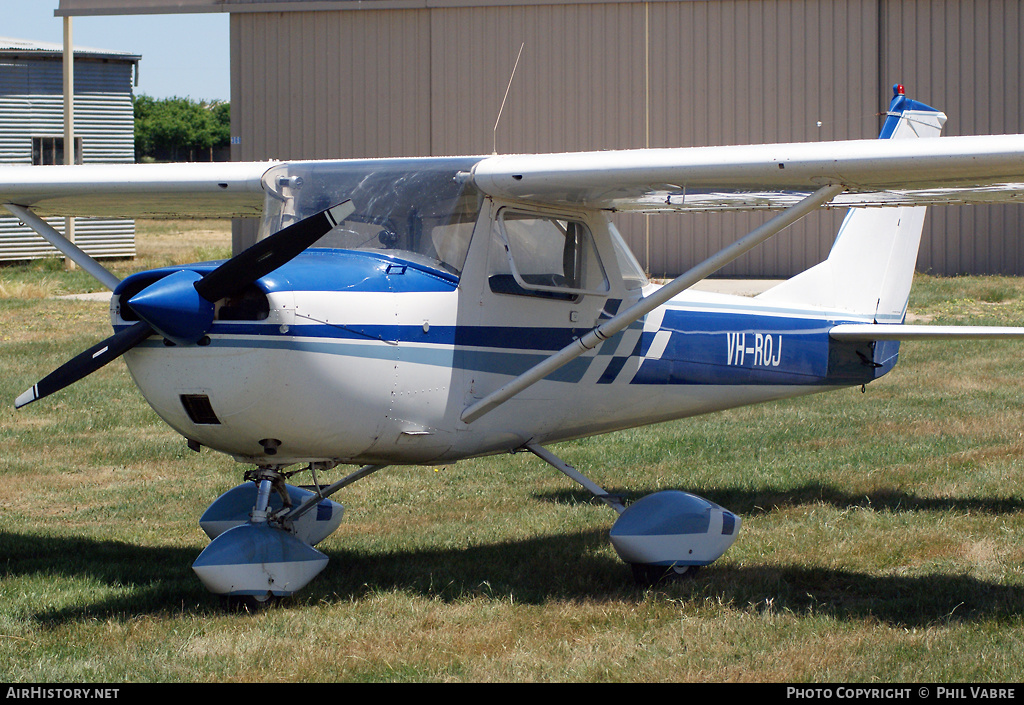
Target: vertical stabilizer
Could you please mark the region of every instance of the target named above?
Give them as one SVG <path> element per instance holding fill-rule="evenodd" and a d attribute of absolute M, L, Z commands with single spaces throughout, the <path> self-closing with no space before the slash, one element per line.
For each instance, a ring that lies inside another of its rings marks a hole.
<path fill-rule="evenodd" d="M 870 318 L 878 323 L 898 323 L 903 321 L 917 257 L 926 207 L 850 208 L 841 226 L 831 252 L 825 261 L 762 294 L 760 299 L 809 305 Z M 881 139 L 925 138 L 938 136 L 946 120 L 944 113 L 905 97 L 902 86 L 894 86 L 894 96 L 880 135 Z"/>

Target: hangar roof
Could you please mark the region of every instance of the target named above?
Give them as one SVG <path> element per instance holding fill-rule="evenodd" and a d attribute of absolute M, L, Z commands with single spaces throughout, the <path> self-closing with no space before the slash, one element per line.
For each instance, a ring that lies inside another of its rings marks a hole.
<path fill-rule="evenodd" d="M 6 37 L 0 37 L 0 55 L 8 56 L 28 53 L 37 54 L 52 54 L 56 58 L 63 54 L 63 45 L 59 43 L 47 42 Z M 138 62 L 142 56 L 126 52 L 86 47 L 74 46 L 74 54 L 81 58 L 88 58 L 114 60 L 119 60 L 127 62 Z"/>
<path fill-rule="evenodd" d="M 55 16 L 134 15 L 141 14 L 230 13 L 258 13 L 333 10 L 416 9 L 421 8 L 552 4 L 552 0 L 126 0 L 60 0 L 59 8 L 54 12 Z M 560 0 L 566 4 L 642 2 L 644 0 Z"/>

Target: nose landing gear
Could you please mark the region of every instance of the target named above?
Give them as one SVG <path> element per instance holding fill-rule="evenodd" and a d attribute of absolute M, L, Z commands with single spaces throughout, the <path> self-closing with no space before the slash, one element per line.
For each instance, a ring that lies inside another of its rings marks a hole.
<path fill-rule="evenodd" d="M 350 483 L 375 471 L 383 466 L 367 466 L 328 487 L 315 486 L 315 491 L 286 484 L 287 475 L 278 467 L 264 467 L 246 473 L 247 482 L 228 491 L 215 500 L 200 519 L 200 525 L 212 541 L 193 564 L 193 570 L 210 591 L 249 609 L 262 608 L 303 588 L 327 566 L 328 557 L 313 547 L 335 531 L 340 524 L 344 510 L 343 506 L 330 500 L 328 496 Z M 315 477 L 316 468 L 310 465 Z"/>
<path fill-rule="evenodd" d="M 200 518 L 200 525 L 213 540 L 192 565 L 194 570 L 207 589 L 249 609 L 261 608 L 302 588 L 326 567 L 329 558 L 312 546 L 338 527 L 343 511 L 342 506 L 325 499 L 326 526 L 312 527 L 319 530 L 312 536 L 308 530 L 298 532 L 294 523 L 285 519 L 297 499 L 301 501 L 313 493 L 286 485 L 284 476 L 277 468 L 262 468 L 245 476 L 252 481 L 239 486 L 219 497 Z"/>

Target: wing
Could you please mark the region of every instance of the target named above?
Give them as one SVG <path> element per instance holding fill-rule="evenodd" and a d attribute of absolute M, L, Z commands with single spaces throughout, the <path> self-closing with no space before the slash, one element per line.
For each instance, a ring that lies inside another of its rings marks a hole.
<path fill-rule="evenodd" d="M 494 156 L 478 163 L 472 173 L 475 184 L 493 197 L 552 205 L 569 204 L 639 212 L 776 209 L 789 207 L 824 184 L 842 184 L 845 192 L 831 201 L 832 207 L 960 204 L 1011 201 L 1024 202 L 1024 134 L 913 139 L 876 139 L 831 142 L 609 151 L 539 155 Z"/>
<path fill-rule="evenodd" d="M 0 204 L 10 204 L 29 209 L 38 216 L 151 217 L 210 217 L 257 216 L 261 214 L 264 200 L 262 177 L 274 162 L 215 162 L 210 163 L 77 165 L 71 166 L 0 166 Z"/>

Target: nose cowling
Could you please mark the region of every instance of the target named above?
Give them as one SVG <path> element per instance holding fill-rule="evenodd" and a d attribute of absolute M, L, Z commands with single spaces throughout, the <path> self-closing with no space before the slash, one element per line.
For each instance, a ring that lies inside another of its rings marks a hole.
<path fill-rule="evenodd" d="M 158 280 L 129 299 L 129 306 L 141 320 L 76 356 L 17 397 L 15 406 L 19 408 L 64 388 L 90 374 L 135 347 L 155 331 L 174 342 L 195 343 L 200 341 L 212 325 L 216 302 L 240 292 L 259 279 L 290 261 L 354 212 L 354 205 L 348 200 L 290 225 L 250 247 L 222 264 L 205 276 L 190 270 L 180 270 Z"/>
<path fill-rule="evenodd" d="M 153 283 L 129 299 L 128 304 L 137 315 L 148 323 L 161 335 L 177 344 L 195 344 L 209 331 L 213 321 L 215 309 L 214 303 L 199 295 L 194 284 L 202 279 L 202 275 L 190 270 L 179 270 Z"/>

